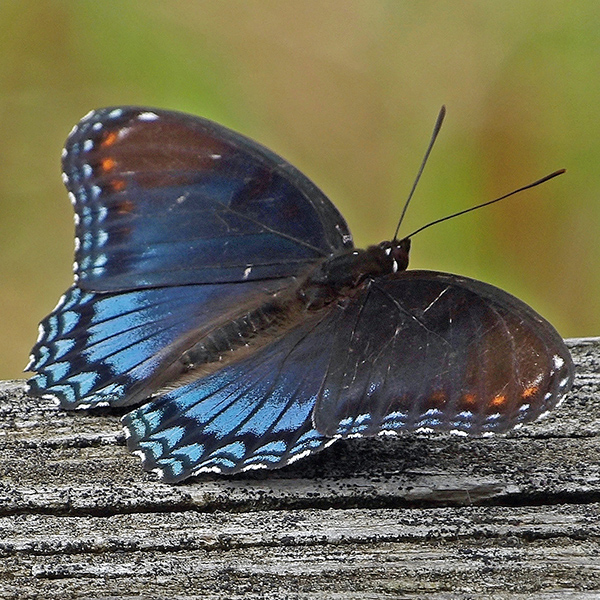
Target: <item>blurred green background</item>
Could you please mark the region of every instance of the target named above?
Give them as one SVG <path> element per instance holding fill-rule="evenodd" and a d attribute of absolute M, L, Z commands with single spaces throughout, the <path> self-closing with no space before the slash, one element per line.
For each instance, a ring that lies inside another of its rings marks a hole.
<path fill-rule="evenodd" d="M 106 105 L 139 104 L 187 111 L 211 118 L 255 138 L 288 159 L 317 183 L 345 215 L 359 247 L 391 237 L 441 104 L 448 105 L 448 117 L 403 228 L 405 234 L 426 222 L 502 194 L 564 166 L 569 173 L 521 196 L 428 230 L 413 240 L 412 267 L 449 271 L 483 279 L 519 296 L 550 320 L 565 337 L 600 334 L 600 199 L 600 7 L 597 0 L 452 1 L 264 0 L 239 2 L 195 1 L 5 1 L 0 4 L 0 265 L 0 378 L 20 377 L 40 321 L 72 281 L 73 229 L 71 207 L 60 179 L 60 151 L 70 128 L 90 109 Z"/>

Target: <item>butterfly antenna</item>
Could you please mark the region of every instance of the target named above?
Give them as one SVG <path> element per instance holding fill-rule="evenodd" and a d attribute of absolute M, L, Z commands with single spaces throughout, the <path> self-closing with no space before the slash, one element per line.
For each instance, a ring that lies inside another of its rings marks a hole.
<path fill-rule="evenodd" d="M 394 236 L 393 241 L 397 241 L 397 236 L 408 207 L 428 159 L 443 122 L 446 112 L 444 104 L 441 108 L 436 121 L 431 138 L 422 162 L 415 179 L 411 190 L 403 208 Z"/>
<path fill-rule="evenodd" d="M 452 214 L 429 223 L 412 232 L 412 233 L 405 237 L 410 238 L 422 231 L 432 226 L 453 218 L 492 204 L 498 202 L 511 196 L 539 185 L 566 172 L 566 169 L 560 169 L 534 182 L 513 191 L 500 197 L 480 204 L 472 207 Z"/>

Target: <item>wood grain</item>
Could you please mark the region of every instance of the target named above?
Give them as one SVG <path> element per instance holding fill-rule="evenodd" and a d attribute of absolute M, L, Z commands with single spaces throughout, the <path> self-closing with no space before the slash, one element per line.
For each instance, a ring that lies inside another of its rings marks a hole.
<path fill-rule="evenodd" d="M 575 387 L 562 405 L 545 419 L 507 435 L 475 439 L 446 435 L 414 434 L 373 439 L 340 441 L 322 453 L 281 470 L 230 477 L 207 476 L 179 485 L 163 485 L 141 470 L 138 460 L 127 453 L 118 413 L 107 411 L 63 412 L 48 401 L 27 397 L 23 381 L 0 382 L 0 598 L 342 598 L 367 600 L 385 598 L 596 598 L 600 597 L 600 338 L 568 341 L 578 368 Z"/>

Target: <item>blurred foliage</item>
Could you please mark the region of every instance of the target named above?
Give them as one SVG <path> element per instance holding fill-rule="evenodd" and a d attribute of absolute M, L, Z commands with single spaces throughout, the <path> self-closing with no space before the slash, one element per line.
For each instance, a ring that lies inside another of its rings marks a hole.
<path fill-rule="evenodd" d="M 403 227 L 404 233 L 445 214 L 497 196 L 564 166 L 568 174 L 501 204 L 429 229 L 413 241 L 413 266 L 460 273 L 493 283 L 519 296 L 551 320 L 565 337 L 600 334 L 600 245 L 599 161 L 600 13 L 596 0 L 494 3 L 484 0 L 445 2 L 334 0 L 215 2 L 110 1 L 10 0 L 0 3 L 0 131 L 0 354 L 0 378 L 19 377 L 35 335 L 36 325 L 71 282 L 72 214 L 60 177 L 59 153 L 70 128 L 90 109 L 106 105 L 137 104 L 182 110 L 209 117 L 251 136 L 286 157 L 322 187 L 346 217 L 360 247 L 392 236 L 403 199 L 409 190 L 439 107 L 446 103 L 449 115 Z"/>

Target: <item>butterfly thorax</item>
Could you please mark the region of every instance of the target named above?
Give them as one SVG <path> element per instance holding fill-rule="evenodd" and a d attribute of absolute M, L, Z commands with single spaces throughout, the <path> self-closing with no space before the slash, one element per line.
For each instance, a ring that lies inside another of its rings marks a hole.
<path fill-rule="evenodd" d="M 353 290 L 357 290 L 366 279 L 399 273 L 406 270 L 409 261 L 410 239 L 386 241 L 363 250 L 355 249 L 336 254 L 326 259 L 310 272 L 298 289 L 298 295 L 305 304 L 306 308 L 313 310 L 321 308 L 342 296 L 351 295 Z"/>

